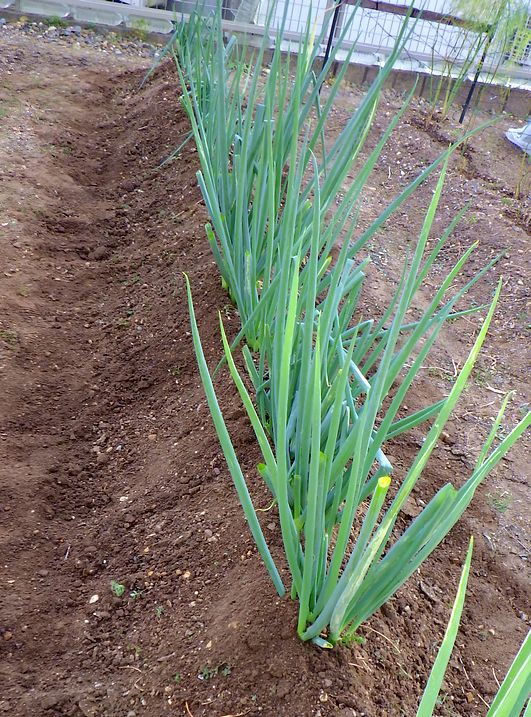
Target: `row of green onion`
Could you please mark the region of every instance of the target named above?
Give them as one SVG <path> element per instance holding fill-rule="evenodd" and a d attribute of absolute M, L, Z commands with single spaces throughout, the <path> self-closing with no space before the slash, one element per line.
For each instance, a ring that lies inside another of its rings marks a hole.
<path fill-rule="evenodd" d="M 489 328 L 501 288 L 499 282 L 490 306 L 458 309 L 459 301 L 493 267 L 496 258 L 456 289 L 461 273 L 476 245 L 463 252 L 415 322 L 409 318 L 417 294 L 464 212 L 457 216 L 430 250 L 428 241 L 442 192 L 449 159 L 459 142 L 450 147 L 406 187 L 365 230 L 359 231 L 358 210 L 369 178 L 388 139 L 407 109 L 413 90 L 372 149 L 367 149 L 367 139 L 385 82 L 408 37 L 408 24 L 403 25 L 394 50 L 336 140 L 327 144 L 326 121 L 349 61 L 344 62 L 335 83 L 324 92 L 326 76 L 336 59 L 334 51 L 321 71 L 314 72 L 328 27 L 327 18 L 318 37 L 308 24 L 295 53 L 283 53 L 281 25 L 267 70 L 269 20 L 261 47 L 253 52 L 234 38 L 224 38 L 220 8 L 213 18 L 194 14 L 177 30 L 166 50 L 175 60 L 201 166 L 197 176 L 211 221 L 205 229 L 223 281 L 241 317 L 241 331 L 230 345 L 220 319 L 224 358 L 248 415 L 263 457 L 258 469 L 277 505 L 289 580 L 271 554 L 217 400 L 211 374 L 201 345 L 188 278 L 187 285 L 193 340 L 203 384 L 219 439 L 256 545 L 280 596 L 288 589 L 299 604 L 298 635 L 325 648 L 352 640 L 358 628 L 400 588 L 451 530 L 472 499 L 478 486 L 531 423 L 530 412 L 498 444 L 496 429 L 489 434 L 472 473 L 459 489 L 447 483 L 403 531 L 396 529 L 400 511 L 416 485 L 456 403 L 464 389 Z M 401 279 L 381 317 L 362 317 L 360 302 L 366 281 L 367 247 L 391 216 L 436 169 L 440 175 L 418 239 L 403 263 Z M 447 321 L 488 307 L 473 346 L 447 398 L 399 418 L 410 388 Z M 393 468 L 384 452 L 385 443 L 431 419 L 432 423 L 406 474 L 392 479 Z M 234 352 L 240 344 L 246 376 L 236 367 Z M 357 161 L 357 175 L 341 196 L 347 176 Z M 339 246 L 339 255 L 332 261 L 332 249 Z M 496 421 L 502 421 L 506 401 Z"/>

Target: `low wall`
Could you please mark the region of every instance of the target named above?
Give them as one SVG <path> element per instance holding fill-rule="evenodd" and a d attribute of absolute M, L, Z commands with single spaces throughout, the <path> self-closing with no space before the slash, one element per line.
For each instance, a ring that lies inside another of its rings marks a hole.
<path fill-rule="evenodd" d="M 518 118 L 527 119 L 531 112 L 531 89 L 516 87 L 507 87 L 497 84 L 478 82 L 471 102 L 470 109 L 475 106 L 486 112 L 496 115 L 502 112 L 506 112 Z M 405 70 L 397 69 L 392 71 L 386 85 L 399 92 L 409 92 L 417 77 L 419 77 L 415 93 L 419 96 L 430 101 L 434 89 L 441 80 L 439 76 Z M 361 85 L 372 82 L 377 73 L 379 68 L 374 66 L 364 66 L 351 64 L 346 74 L 347 79 L 354 84 Z M 465 80 L 458 91 L 453 106 L 463 105 L 472 84 L 470 80 Z M 453 84 L 454 80 L 442 79 L 443 86 L 440 96 L 444 97 L 448 84 Z"/>

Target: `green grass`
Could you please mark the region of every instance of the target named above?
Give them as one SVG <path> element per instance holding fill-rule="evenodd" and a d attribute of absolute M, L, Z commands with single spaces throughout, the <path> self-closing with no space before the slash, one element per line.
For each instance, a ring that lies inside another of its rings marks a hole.
<path fill-rule="evenodd" d="M 42 18 L 41 22 L 48 27 L 67 28 L 70 24 L 68 20 L 63 19 L 57 16 L 48 17 Z"/>

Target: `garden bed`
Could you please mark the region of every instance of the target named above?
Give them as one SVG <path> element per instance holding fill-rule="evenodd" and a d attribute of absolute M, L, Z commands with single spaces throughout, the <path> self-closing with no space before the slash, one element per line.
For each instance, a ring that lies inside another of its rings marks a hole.
<path fill-rule="evenodd" d="M 3 173 L 0 195 L 6 211 L 2 233 L 4 303 L 0 339 L 7 383 L 3 414 L 2 512 L 0 555 L 4 567 L 0 709 L 11 715 L 178 715 L 219 717 L 229 715 L 413 716 L 446 624 L 470 533 L 477 537 L 465 611 L 437 715 L 483 715 L 527 629 L 525 529 L 526 441 L 522 440 L 481 488 L 463 519 L 405 587 L 359 631 L 364 642 L 329 652 L 301 643 L 295 635 L 296 605 L 277 598 L 249 534 L 210 419 L 192 348 L 182 273 L 189 273 L 206 357 L 212 367 L 221 353 L 216 311 L 221 310 L 228 331 L 238 329 L 238 318 L 222 287 L 203 229 L 207 216 L 196 182 L 197 155 L 191 141 L 172 164 L 158 166 L 188 132 L 174 71 L 168 65 L 139 91 L 145 68 L 138 59 L 99 58 L 94 52 L 11 39 L 2 46 L 9 79 L 0 99 L 8 120 L 0 131 Z M 436 226 L 444 228 L 466 200 L 473 203 L 437 269 L 442 275 L 460 250 L 478 238 L 481 242 L 470 272 L 507 247 L 508 255 L 472 292 L 475 302 L 488 303 L 499 275 L 504 275 L 503 297 L 473 380 L 408 506 L 407 522 L 443 483 L 464 481 L 505 391 L 517 390 L 505 422 L 514 423 L 529 400 L 525 393 L 526 283 L 526 204 L 513 198 L 522 156 L 502 138 L 506 120 L 473 140 L 466 154 L 452 161 Z M 413 106 L 382 155 L 360 218 L 365 223 L 456 135 L 453 122 L 426 124 L 423 104 Z M 220 400 L 276 559 L 283 554 L 278 520 L 255 470 L 259 455 L 248 421 L 226 373 L 218 378 Z M 406 243 L 414 237 L 434 187 L 426 184 L 372 248 L 372 305 L 384 305 L 390 279 L 397 280 Z M 464 360 L 479 320 L 471 318 L 452 324 L 412 398 L 421 406 L 446 394 L 455 370 Z M 388 448 L 398 473 L 404 472 L 421 440 L 420 430 Z M 359 90 L 344 88 L 340 111 L 330 116 L 330 130 L 339 129 L 359 99 Z M 376 132 L 401 100 L 387 92 L 375 125 Z"/>

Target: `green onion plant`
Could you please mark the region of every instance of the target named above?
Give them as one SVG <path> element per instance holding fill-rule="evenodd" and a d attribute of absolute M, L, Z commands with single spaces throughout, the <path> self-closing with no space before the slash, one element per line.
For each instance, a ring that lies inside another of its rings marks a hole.
<path fill-rule="evenodd" d="M 196 37 L 208 33 L 208 43 L 189 42 L 184 32 L 172 48 L 201 165 L 198 179 L 211 220 L 207 233 L 221 276 L 241 316 L 242 328 L 231 346 L 220 322 L 225 359 L 250 420 L 263 457 L 258 468 L 278 508 L 287 573 L 277 565 L 264 536 L 239 462 L 218 404 L 211 375 L 201 346 L 189 282 L 187 286 L 193 341 L 213 421 L 252 534 L 277 591 L 282 595 L 287 588 L 299 604 L 298 635 L 324 647 L 351 640 L 359 626 L 390 598 L 444 538 L 471 501 L 476 489 L 530 423 L 530 413 L 495 447 L 491 432 L 470 476 L 459 489 L 445 484 L 409 526 L 398 520 L 403 505 L 414 488 L 466 383 L 487 333 L 500 292 L 500 283 L 468 357 L 447 398 L 402 416 L 406 396 L 446 321 L 482 307 L 460 310 L 459 303 L 473 285 L 494 265 L 496 258 L 465 282 L 459 283 L 461 273 L 475 246 L 464 251 L 415 321 L 410 320 L 416 296 L 463 213 L 455 218 L 431 250 L 427 245 L 454 145 L 417 176 L 364 231 L 357 230 L 359 205 L 369 177 L 389 137 L 407 108 L 409 97 L 371 150 L 365 145 L 384 82 L 407 37 L 407 24 L 402 28 L 395 50 L 339 136 L 329 147 L 326 142 L 326 119 L 340 83 L 336 82 L 323 101 L 320 92 L 335 53 L 317 77 L 313 71 L 326 26 L 317 38 L 308 24 L 294 59 L 281 54 L 281 26 L 267 73 L 261 72 L 268 42 L 264 41 L 251 66 L 233 38 L 224 44 L 219 8 L 216 17 L 198 20 Z M 361 305 L 369 257 L 362 254 L 392 213 L 440 166 L 440 175 L 419 235 L 404 261 L 399 285 L 382 316 L 362 316 Z M 384 451 L 386 442 L 430 419 L 432 423 L 421 447 L 405 474 L 397 477 Z M 241 340 L 246 377 L 237 369 L 233 352 Z M 358 172 L 342 197 L 337 197 L 355 162 Z M 333 247 L 340 246 L 339 255 L 332 260 Z"/>
<path fill-rule="evenodd" d="M 323 647 L 351 639 L 360 625 L 388 600 L 443 539 L 468 506 L 479 484 L 530 424 L 531 412 L 491 451 L 494 436 L 489 435 L 482 459 L 459 490 L 448 484 L 441 488 L 411 525 L 398 535 L 394 529 L 400 510 L 418 481 L 452 410 L 466 384 L 490 324 L 501 286 L 500 284 L 473 347 L 448 397 L 443 401 L 422 446 L 404 477 L 396 481 L 398 487 L 392 500 L 386 500 L 392 478 L 375 467 L 376 454 L 386 436 L 397 407 L 433 341 L 433 331 L 419 351 L 386 412 L 382 412 L 382 402 L 389 389 L 389 374 L 404 348 L 395 346 L 401 322 L 398 310 L 378 366 L 364 394 L 351 406 L 345 401 L 345 386 L 357 383 L 357 373 L 351 361 L 356 342 L 350 341 L 343 363 L 331 381 L 327 375 L 323 392 L 323 346 L 327 343 L 321 316 L 316 319 L 311 344 L 300 351 L 300 362 L 292 355 L 296 334 L 305 330 L 296 312 L 299 281 L 296 259 L 288 293 L 288 306 L 282 331 L 277 325 L 273 341 L 278 360 L 278 381 L 271 370 L 271 385 L 277 429 L 271 442 L 237 368 L 221 324 L 226 360 L 247 411 L 264 458 L 259 468 L 277 502 L 286 558 L 289 567 L 291 596 L 299 600 L 298 635 L 304 640 L 312 639 Z M 243 477 L 218 405 L 201 346 L 189 289 L 189 304 L 194 344 L 211 411 L 216 418 L 219 437 L 240 495 L 245 492 L 244 508 L 261 553 L 278 589 L 279 572 L 259 529 Z M 294 419 L 288 412 L 292 373 L 309 365 L 309 378 L 304 396 L 300 396 Z"/>
<path fill-rule="evenodd" d="M 224 46 L 220 13 L 209 19 L 210 36 L 216 39 L 214 51 L 195 45 L 195 55 L 176 44 L 174 53 L 183 90 L 183 102 L 190 117 L 201 165 L 198 179 L 211 219 L 207 234 L 224 283 L 239 311 L 247 344 L 255 350 L 259 345 L 268 311 L 273 310 L 278 281 L 276 268 L 286 236 L 295 241 L 301 261 L 308 252 L 313 218 L 310 199 L 313 187 L 310 175 L 317 170 L 320 177 L 320 222 L 333 206 L 344 180 L 364 146 L 382 87 L 405 41 L 406 25 L 402 30 L 396 48 L 361 104 L 332 146 L 327 148 L 323 142 L 324 125 L 349 62 L 344 63 L 336 84 L 330 90 L 326 100 L 321 104 L 320 93 L 335 56 L 334 52 L 317 76 L 313 71 L 327 27 L 325 22 L 318 38 L 307 25 L 295 58 L 284 59 L 281 48 L 282 26 L 278 31 L 272 59 L 266 73 L 262 69 L 268 45 L 268 25 L 264 41 L 250 64 L 245 62 L 246 48 L 240 49 L 233 39 Z M 328 260 L 329 250 L 349 220 L 363 188 L 384 144 L 400 117 L 397 117 L 382 138 L 379 151 L 372 152 L 365 168 L 336 211 L 336 217 L 327 234 L 322 234 L 324 254 L 321 263 Z M 197 83 L 197 65 L 202 67 L 199 81 L 208 76 L 209 111 L 205 112 L 197 98 L 202 96 Z M 318 149 L 322 155 L 315 170 L 314 159 Z M 366 243 L 372 235 L 369 231 L 361 244 Z"/>

